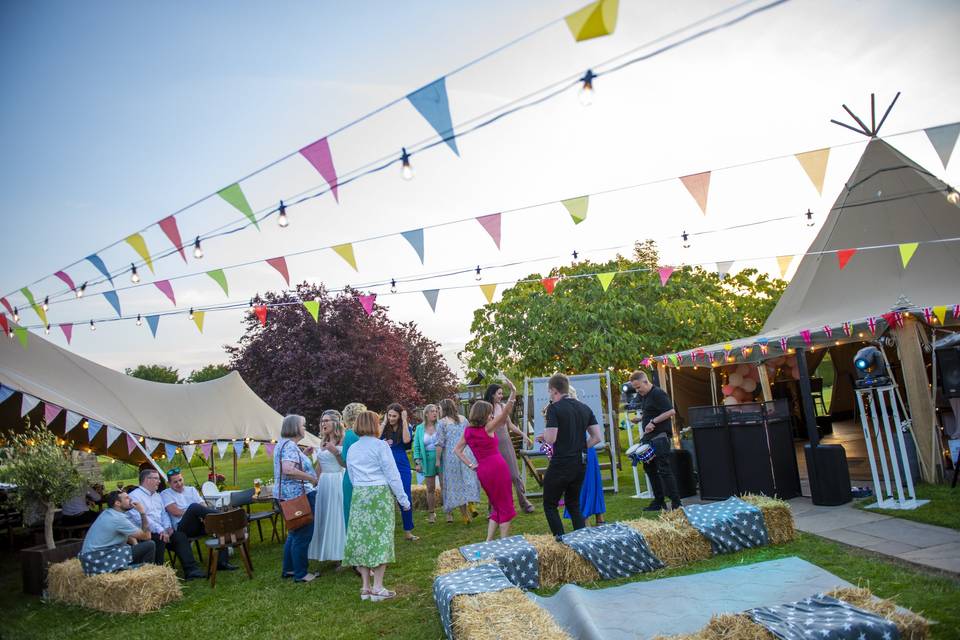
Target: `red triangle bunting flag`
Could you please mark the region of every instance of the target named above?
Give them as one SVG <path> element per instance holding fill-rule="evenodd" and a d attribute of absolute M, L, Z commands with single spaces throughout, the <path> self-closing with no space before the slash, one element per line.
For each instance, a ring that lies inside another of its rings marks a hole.
<path fill-rule="evenodd" d="M 811 334 L 811 330 L 802 330 L 800 333 L 802 338 L 807 346 L 810 346 L 812 341 Z"/>
<path fill-rule="evenodd" d="M 857 252 L 857 248 L 850 248 L 848 249 L 844 249 L 837 252 L 837 255 L 840 269 L 843 270 L 853 255 Z"/>
<path fill-rule="evenodd" d="M 176 301 L 174 293 L 171 285 L 169 280 L 161 280 L 159 281 L 155 281 L 154 283 L 157 288 L 166 295 L 171 302 L 176 306 Z"/>
<path fill-rule="evenodd" d="M 558 278 L 553 277 L 542 278 L 541 283 L 548 294 L 553 294 Z"/>
<path fill-rule="evenodd" d="M 175 217 L 171 215 L 159 221 L 158 225 L 176 249 L 177 249 L 185 263 L 187 262 L 182 240 Z"/>
<path fill-rule="evenodd" d="M 4 307 L 10 315 L 12 317 L 14 314 L 13 308 L 5 297 L 0 298 L 0 302 Z"/>
<path fill-rule="evenodd" d="M 488 215 L 475 218 L 488 233 L 494 241 L 498 249 L 500 249 L 501 237 L 501 213 Z"/>
<path fill-rule="evenodd" d="M 9 324 L 7 318 L 5 314 L 0 314 L 0 328 L 2 328 L 4 334 L 9 333 L 10 329 Z"/>
<path fill-rule="evenodd" d="M 254 307 L 254 312 L 261 324 L 261 326 L 266 326 L 267 311 L 267 307 L 264 305 L 258 305 Z"/>
<path fill-rule="evenodd" d="M 283 256 L 266 260 L 267 263 L 278 271 L 284 278 L 288 286 L 290 285 L 288 268 L 285 259 Z"/>
<path fill-rule="evenodd" d="M 338 195 L 338 180 L 327 138 L 325 137 L 301 149 L 300 152 L 320 174 L 328 184 L 333 195 L 336 201 L 339 202 Z"/>

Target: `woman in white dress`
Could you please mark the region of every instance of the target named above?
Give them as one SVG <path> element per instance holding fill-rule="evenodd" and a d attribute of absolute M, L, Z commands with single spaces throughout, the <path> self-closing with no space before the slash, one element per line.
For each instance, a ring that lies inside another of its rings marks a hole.
<path fill-rule="evenodd" d="M 322 414 L 320 434 L 323 444 L 316 457 L 320 470 L 320 477 L 317 487 L 314 511 L 314 534 L 308 550 L 308 559 L 320 561 L 342 561 L 346 536 L 343 506 L 343 483 L 344 463 L 341 456 L 344 433 L 339 412 L 329 409 Z"/>

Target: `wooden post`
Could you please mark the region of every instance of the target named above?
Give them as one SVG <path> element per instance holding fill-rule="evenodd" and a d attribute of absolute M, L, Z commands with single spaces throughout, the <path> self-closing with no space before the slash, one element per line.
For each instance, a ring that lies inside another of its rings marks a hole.
<path fill-rule="evenodd" d="M 235 487 L 237 484 L 237 474 L 238 456 L 235 448 L 233 447 L 233 476 L 232 483 Z"/>
<path fill-rule="evenodd" d="M 936 463 L 937 457 L 932 445 L 933 405 L 931 400 L 929 383 L 926 372 L 924 357 L 919 338 L 917 320 L 907 315 L 903 320 L 903 328 L 893 328 L 892 332 L 897 341 L 902 373 L 912 425 L 912 429 L 920 460 L 921 473 L 924 481 L 932 483 L 937 482 Z"/>
<path fill-rule="evenodd" d="M 762 361 L 757 363 L 758 371 L 758 375 L 762 391 L 762 395 L 764 402 L 771 402 L 773 399 L 767 371 L 765 364 Z"/>

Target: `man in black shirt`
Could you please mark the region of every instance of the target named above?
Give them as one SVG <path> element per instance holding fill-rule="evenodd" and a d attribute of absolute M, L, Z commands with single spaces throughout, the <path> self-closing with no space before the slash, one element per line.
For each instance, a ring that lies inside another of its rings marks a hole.
<path fill-rule="evenodd" d="M 641 415 L 632 419 L 634 423 L 641 422 L 644 432 L 640 442 L 653 446 L 655 457 L 650 463 L 644 463 L 644 469 L 649 479 L 654 496 L 654 500 L 644 511 L 658 511 L 665 508 L 665 495 L 671 499 L 671 508 L 675 509 L 683 506 L 669 460 L 672 434 L 671 419 L 676 412 L 668 395 L 660 388 L 653 385 L 642 370 L 631 373 L 630 383 L 638 393 L 627 409 L 640 410 Z"/>
<path fill-rule="evenodd" d="M 587 449 L 601 442 L 601 432 L 598 422 L 591 409 L 585 404 L 568 396 L 570 386 L 568 378 L 560 373 L 549 378 L 548 389 L 551 403 L 547 409 L 545 430 L 539 439 L 553 446 L 553 454 L 543 480 L 543 496 L 544 512 L 549 526 L 555 537 L 564 534 L 563 522 L 558 512 L 559 499 L 563 498 L 575 529 L 585 528 L 585 522 L 580 510 L 579 499 L 581 487 L 585 477 Z"/>

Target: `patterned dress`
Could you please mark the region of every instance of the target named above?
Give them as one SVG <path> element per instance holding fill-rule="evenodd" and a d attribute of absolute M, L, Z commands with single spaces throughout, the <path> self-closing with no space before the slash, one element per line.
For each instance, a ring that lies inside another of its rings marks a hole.
<path fill-rule="evenodd" d="M 467 423 L 465 419 L 458 423 L 448 418 L 442 418 L 437 425 L 437 447 L 442 447 L 442 458 L 437 462 L 441 466 L 443 507 L 444 511 L 449 513 L 458 507 L 480 500 L 480 489 L 476 473 L 469 469 L 456 455 L 454 451 L 455 446 L 463 436 Z M 476 460 L 468 446 L 464 453 L 469 460 Z"/>

